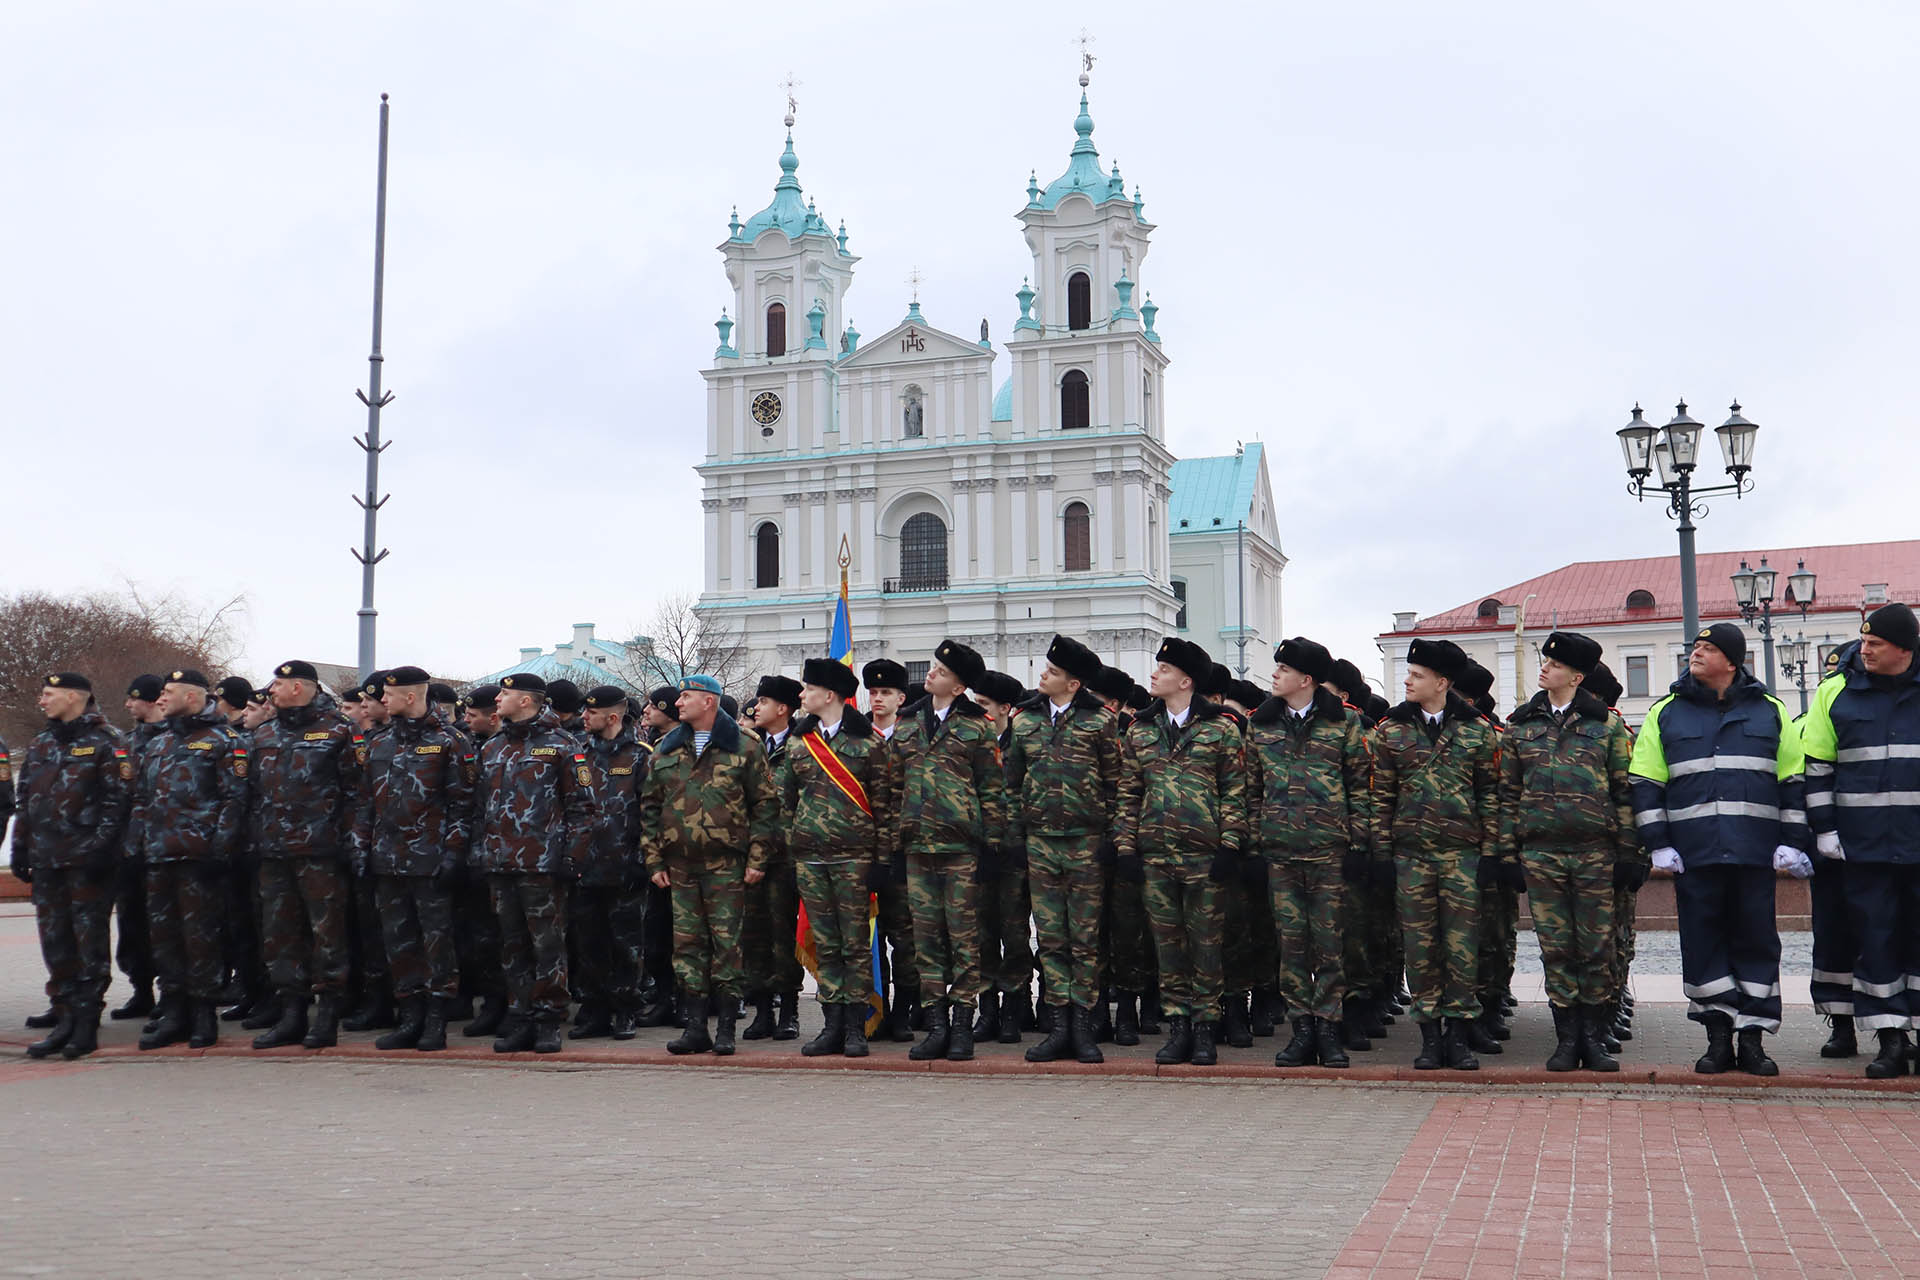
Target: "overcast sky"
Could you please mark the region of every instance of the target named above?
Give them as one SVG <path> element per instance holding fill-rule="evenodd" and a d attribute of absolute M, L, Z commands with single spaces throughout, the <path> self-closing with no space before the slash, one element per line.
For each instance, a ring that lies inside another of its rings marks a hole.
<path fill-rule="evenodd" d="M 731 208 L 759 210 L 778 176 L 786 73 L 803 81 L 795 136 L 803 187 L 860 258 L 848 313 L 869 334 L 899 320 L 917 266 L 928 320 L 958 334 L 1009 334 L 1029 259 L 1016 224 L 1030 170 L 1056 177 L 1073 141 L 1079 27 L 1096 34 L 1091 108 L 1103 164 L 1117 159 L 1159 230 L 1138 280 L 1155 298 L 1170 370 L 1167 441 L 1179 457 L 1230 452 L 1238 438 L 1268 442 L 1285 554 L 1285 623 L 1378 670 L 1372 638 L 1399 608 L 1433 613 L 1572 560 L 1670 553 L 1671 524 L 1626 496 L 1614 434 L 1637 398 L 1661 421 L 1680 395 L 1712 426 L 1736 395 L 1760 426 L 1754 494 L 1717 503 L 1702 527 L 1703 550 L 1913 536 L 1917 123 L 1920 8 L 1891 4 L 1485 5 L 1076 6 L 504 5 L 455 5 L 9 5 L 0 11 L 4 410 L 10 547 L 0 590 L 169 586 L 209 602 L 244 591 L 246 675 L 288 657 L 353 662 L 363 429 L 378 95 L 393 95 L 385 356 L 388 388 L 380 658 L 460 678 L 495 668 L 591 619 L 607 634 L 642 629 L 661 595 L 698 590 L 703 382 L 727 288 L 718 252 Z"/>

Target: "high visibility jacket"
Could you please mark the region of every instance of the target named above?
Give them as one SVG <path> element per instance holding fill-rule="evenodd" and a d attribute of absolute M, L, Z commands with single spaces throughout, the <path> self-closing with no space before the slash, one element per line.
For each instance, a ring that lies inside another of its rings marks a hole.
<path fill-rule="evenodd" d="M 1857 652 L 1820 685 L 1799 733 L 1806 758 L 1808 815 L 1813 833 L 1837 832 L 1847 861 L 1920 865 L 1920 661 L 1895 681 L 1875 681 Z"/>

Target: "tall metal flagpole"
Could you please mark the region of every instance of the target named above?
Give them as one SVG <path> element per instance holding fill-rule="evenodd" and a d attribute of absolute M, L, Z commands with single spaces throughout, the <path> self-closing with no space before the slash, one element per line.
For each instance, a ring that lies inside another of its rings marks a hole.
<path fill-rule="evenodd" d="M 354 439 L 366 454 L 366 494 L 353 499 L 364 511 L 364 549 L 352 552 L 362 566 L 362 599 L 358 616 L 358 663 L 360 679 L 364 681 L 375 667 L 377 614 L 374 601 L 376 565 L 388 555 L 386 548 L 376 551 L 378 510 L 385 505 L 388 495 L 378 495 L 378 462 L 387 445 L 380 440 L 380 410 L 394 398 L 392 392 L 382 393 L 382 324 L 389 106 L 387 93 L 381 95 L 378 155 L 372 331 L 368 392 L 355 391 L 369 413 L 365 436 Z"/>

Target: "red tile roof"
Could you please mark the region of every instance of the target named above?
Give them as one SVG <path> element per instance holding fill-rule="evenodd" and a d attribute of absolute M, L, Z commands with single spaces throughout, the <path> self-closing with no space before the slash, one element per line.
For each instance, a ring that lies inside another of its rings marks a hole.
<path fill-rule="evenodd" d="M 1502 629 L 1494 618 L 1481 618 L 1479 612 L 1488 600 L 1499 606 L 1526 603 L 1526 620 L 1532 629 L 1553 625 L 1565 627 L 1680 619 L 1682 613 L 1678 555 L 1636 559 L 1577 562 L 1419 620 L 1414 630 L 1421 633 Z M 1828 610 L 1861 607 L 1865 583 L 1886 583 L 1887 599 L 1920 604 L 1920 540 L 1860 544 L 1758 549 L 1698 554 L 1696 568 L 1702 620 L 1738 618 L 1729 575 L 1744 561 L 1756 569 L 1764 556 L 1776 573 L 1775 613 L 1786 607 L 1787 579 L 1802 559 L 1817 575 L 1817 608 Z M 1647 591 L 1653 598 L 1653 607 L 1629 610 L 1626 605 L 1630 592 Z M 1381 639 L 1409 632 L 1386 632 Z"/>

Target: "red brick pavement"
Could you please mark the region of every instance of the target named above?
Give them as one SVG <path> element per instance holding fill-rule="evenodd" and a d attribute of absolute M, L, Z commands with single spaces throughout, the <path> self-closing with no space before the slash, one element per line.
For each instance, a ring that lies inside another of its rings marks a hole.
<path fill-rule="evenodd" d="M 1330 1280 L 1388 1277 L 1768 1277 L 1920 1276 L 1920 1186 L 1910 1171 L 1920 1164 L 1920 1116 L 1902 1106 L 1877 1104 L 1789 1105 L 1695 1099 L 1445 1097 L 1438 1100 L 1386 1186 L 1327 1274 Z"/>

